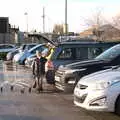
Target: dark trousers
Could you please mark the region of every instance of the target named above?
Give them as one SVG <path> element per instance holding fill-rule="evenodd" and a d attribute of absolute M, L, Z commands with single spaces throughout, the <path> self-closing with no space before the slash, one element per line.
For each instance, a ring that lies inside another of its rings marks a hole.
<path fill-rule="evenodd" d="M 37 76 L 37 83 L 38 87 L 43 88 L 43 84 L 44 74 L 40 74 L 42 75 Z"/>
<path fill-rule="evenodd" d="M 33 88 L 37 88 L 39 92 L 40 91 L 43 90 L 43 84 L 44 74 L 40 74 L 42 75 L 36 75 L 35 77 L 35 81 L 33 87 Z"/>

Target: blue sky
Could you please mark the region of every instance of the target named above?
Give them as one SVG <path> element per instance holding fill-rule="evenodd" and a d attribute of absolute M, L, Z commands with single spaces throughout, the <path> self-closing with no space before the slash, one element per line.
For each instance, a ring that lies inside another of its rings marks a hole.
<path fill-rule="evenodd" d="M 65 17 L 64 12 L 65 0 L 0 0 L 1 5 L 0 10 L 0 16 L 5 16 L 9 17 L 9 20 L 12 25 L 16 24 L 15 25 L 20 27 L 20 30 L 25 31 L 26 31 L 26 17 L 28 17 L 28 27 L 29 31 L 36 29 L 37 31 L 41 31 L 42 33 L 42 15 L 43 5 L 45 8 L 45 16 L 46 14 L 45 21 L 45 28 L 46 32 L 51 32 L 54 24 L 63 24 L 64 22 Z M 88 19 L 92 17 L 97 9 L 102 9 L 102 14 L 106 20 L 110 19 L 120 13 L 120 9 L 119 4 L 120 6 L 120 1 L 118 0 L 67 0 L 68 2 L 68 17 L 69 31 L 79 32 L 80 31 L 84 30 L 86 26 L 85 22 L 82 18 Z M 23 15 L 26 11 L 28 14 L 28 16 Z"/>

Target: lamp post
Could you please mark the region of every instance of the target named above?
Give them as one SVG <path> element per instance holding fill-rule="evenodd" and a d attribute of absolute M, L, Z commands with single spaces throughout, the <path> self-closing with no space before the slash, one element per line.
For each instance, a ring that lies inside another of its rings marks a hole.
<path fill-rule="evenodd" d="M 26 31 L 28 34 L 28 13 L 26 11 L 24 14 L 26 17 Z"/>
<path fill-rule="evenodd" d="M 67 0 L 65 0 L 65 35 L 67 36 L 68 29 L 66 28 L 68 27 L 67 24 Z"/>

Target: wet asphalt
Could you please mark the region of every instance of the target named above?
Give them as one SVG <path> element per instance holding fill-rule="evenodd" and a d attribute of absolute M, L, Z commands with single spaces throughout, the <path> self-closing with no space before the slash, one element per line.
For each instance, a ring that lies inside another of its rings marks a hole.
<path fill-rule="evenodd" d="M 44 80 L 44 86 L 43 84 L 44 91 L 39 93 L 34 89 L 30 89 L 33 83 L 33 78 L 32 73 L 30 68 L 26 68 L 26 67 L 15 64 L 11 64 L 11 62 L 6 62 L 0 61 L 0 120 L 120 120 L 120 116 L 118 116 L 113 113 L 102 112 L 98 112 L 88 111 L 81 108 L 77 107 L 73 104 L 73 94 L 66 94 L 60 91 L 55 91 L 50 88 L 46 83 Z"/>

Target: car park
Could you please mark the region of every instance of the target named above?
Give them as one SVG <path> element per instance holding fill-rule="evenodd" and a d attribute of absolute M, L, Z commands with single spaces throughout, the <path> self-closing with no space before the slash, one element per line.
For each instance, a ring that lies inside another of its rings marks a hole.
<path fill-rule="evenodd" d="M 28 51 L 19 53 L 14 56 L 13 61 L 14 62 L 21 64 L 25 64 L 25 60 L 28 59 L 26 58 L 32 55 L 35 55 L 36 51 L 38 50 L 42 52 L 43 50 L 47 48 L 46 44 L 39 44 L 29 50 Z"/>
<path fill-rule="evenodd" d="M 116 45 L 112 47 L 105 51 L 95 58 L 91 60 L 87 60 L 79 62 L 77 62 L 65 65 L 64 66 L 60 66 L 58 70 L 56 71 L 55 76 L 55 84 L 57 88 L 66 92 L 73 92 L 75 86 L 80 78 L 91 73 L 106 69 L 110 68 L 112 66 L 119 65 L 120 63 L 120 44 Z"/>
<path fill-rule="evenodd" d="M 0 44 L 0 59 L 6 59 L 6 57 L 7 53 L 16 49 L 15 45 L 9 44 Z"/>
<path fill-rule="evenodd" d="M 78 106 L 89 110 L 98 111 L 104 111 L 115 112 L 120 115 L 120 66 L 118 67 L 113 67 L 110 69 L 104 70 L 87 75 L 81 78 L 77 84 L 74 90 L 74 104 Z"/>
<path fill-rule="evenodd" d="M 29 44 L 23 44 L 18 48 L 7 53 L 6 58 L 8 60 L 12 60 L 15 54 L 17 54 L 17 53 L 26 51 L 37 45 L 37 43 L 31 43 Z"/>

